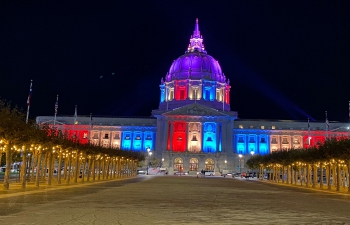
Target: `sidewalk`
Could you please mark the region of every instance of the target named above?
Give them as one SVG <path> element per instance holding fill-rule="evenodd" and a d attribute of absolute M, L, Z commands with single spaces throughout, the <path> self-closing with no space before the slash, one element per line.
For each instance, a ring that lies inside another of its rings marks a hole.
<path fill-rule="evenodd" d="M 262 182 L 270 184 L 283 186 L 287 187 L 296 188 L 313 191 L 327 193 L 341 195 L 346 196 L 350 196 L 350 192 L 348 192 L 348 187 L 344 187 L 342 186 L 339 191 L 336 191 L 336 187 L 332 186 L 330 191 L 329 189 L 328 191 L 328 186 L 324 184 L 322 190 L 319 186 L 319 183 L 314 189 L 310 183 L 309 187 L 306 187 L 304 183 L 301 187 L 300 183 L 296 184 L 288 184 L 280 182 L 275 182 L 266 180 L 252 179 L 250 179 L 258 182 Z M 240 179 L 245 180 L 244 178 L 238 178 Z"/>
<path fill-rule="evenodd" d="M 76 183 L 71 179 L 69 184 L 68 185 L 64 179 L 61 184 L 57 184 L 57 181 L 52 181 L 52 185 L 48 186 L 47 181 L 41 181 L 39 187 L 35 187 L 35 182 L 27 182 L 26 187 L 26 189 L 21 189 L 21 183 L 17 182 L 10 182 L 10 189 L 8 190 L 4 190 L 3 186 L 3 182 L 1 183 L 0 192 L 0 199 L 11 197 L 14 197 L 23 195 L 37 193 L 41 193 L 49 191 L 66 189 L 91 185 L 119 180 L 124 179 L 129 179 L 134 177 L 128 177 L 126 178 L 119 178 L 104 180 L 98 180 L 92 181 L 90 178 L 90 181 L 86 181 L 82 182 L 81 179 Z"/>

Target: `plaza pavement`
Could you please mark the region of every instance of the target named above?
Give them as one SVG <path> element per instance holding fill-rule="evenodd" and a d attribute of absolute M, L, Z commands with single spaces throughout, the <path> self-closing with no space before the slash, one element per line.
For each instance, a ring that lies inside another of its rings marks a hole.
<path fill-rule="evenodd" d="M 148 176 L 144 175 L 136 178 L 121 179 L 110 181 L 98 181 L 48 187 L 43 184 L 39 189 L 31 186 L 25 191 L 21 191 L 19 185 L 12 184 L 10 191 L 0 191 L 0 224 L 102 224 L 217 224 L 350 224 L 350 198 L 345 189 L 340 192 L 293 186 L 277 183 L 264 182 L 237 178 L 181 176 Z"/>

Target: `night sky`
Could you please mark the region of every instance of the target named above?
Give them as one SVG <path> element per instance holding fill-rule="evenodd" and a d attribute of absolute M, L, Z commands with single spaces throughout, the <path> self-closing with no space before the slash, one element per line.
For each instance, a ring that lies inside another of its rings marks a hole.
<path fill-rule="evenodd" d="M 231 82 L 231 110 L 237 111 L 241 119 L 269 119 L 302 120 L 324 120 L 326 110 L 329 120 L 348 121 L 348 103 L 350 99 L 350 4 L 346 1 L 209 1 L 134 1 L 84 1 L 80 2 L 70 1 L 63 3 L 59 1 L 1 1 L 0 9 L 0 99 L 6 99 L 26 111 L 30 80 L 33 79 L 33 91 L 30 117 L 54 115 L 54 107 L 57 93 L 59 96 L 58 115 L 74 115 L 74 105 L 78 105 L 78 115 L 125 116 L 150 116 L 152 109 L 158 108 L 160 79 L 165 76 L 174 60 L 185 52 L 194 29 L 195 19 L 199 18 L 199 26 L 208 54 L 218 60 L 225 75 Z"/>

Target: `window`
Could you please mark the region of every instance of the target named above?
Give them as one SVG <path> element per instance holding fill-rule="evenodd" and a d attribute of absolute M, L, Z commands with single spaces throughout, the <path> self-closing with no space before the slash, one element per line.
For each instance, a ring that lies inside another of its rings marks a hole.
<path fill-rule="evenodd" d="M 141 138 L 139 134 L 135 137 L 135 140 L 141 140 Z"/>
<path fill-rule="evenodd" d="M 105 133 L 104 135 L 104 139 L 108 139 L 109 137 L 108 133 Z"/>
<path fill-rule="evenodd" d="M 277 128 L 274 126 L 272 126 L 273 131 L 275 129 Z"/>
<path fill-rule="evenodd" d="M 300 144 L 299 139 L 300 138 L 294 138 L 293 140 L 294 144 Z"/>
<path fill-rule="evenodd" d="M 276 137 L 272 137 L 271 143 L 273 144 L 277 144 L 278 142 L 277 143 L 277 138 Z"/>
<path fill-rule="evenodd" d="M 243 129 L 243 125 L 239 125 L 239 128 L 242 129 Z"/>
<path fill-rule="evenodd" d="M 265 129 L 265 127 L 263 126 L 261 126 L 261 129 Z"/>
<path fill-rule="evenodd" d="M 266 143 L 266 141 L 264 137 L 262 138 L 261 139 L 260 143 Z"/>
<path fill-rule="evenodd" d="M 255 141 L 254 137 L 249 137 L 249 143 L 255 143 Z"/>
<path fill-rule="evenodd" d="M 251 125 L 250 128 L 253 129 L 255 127 Z"/>
<path fill-rule="evenodd" d="M 120 137 L 119 133 L 116 133 L 114 139 L 120 139 Z"/>
<path fill-rule="evenodd" d="M 130 140 L 130 134 L 127 134 L 124 139 L 126 140 Z"/>
<path fill-rule="evenodd" d="M 146 140 L 152 140 L 151 137 L 151 135 L 147 135 Z"/>
<path fill-rule="evenodd" d="M 196 135 L 193 135 L 191 142 L 192 141 L 198 141 L 196 137 Z"/>
<path fill-rule="evenodd" d="M 244 143 L 244 140 L 242 136 L 241 136 L 239 137 L 238 138 L 238 142 L 240 143 Z"/>
<path fill-rule="evenodd" d="M 87 137 L 87 133 L 83 133 L 83 138 L 86 139 Z"/>
<path fill-rule="evenodd" d="M 287 137 L 283 137 L 282 140 L 282 144 L 289 144 L 288 139 L 287 141 Z"/>
<path fill-rule="evenodd" d="M 96 131 L 93 135 L 93 139 L 98 139 L 98 133 Z"/>

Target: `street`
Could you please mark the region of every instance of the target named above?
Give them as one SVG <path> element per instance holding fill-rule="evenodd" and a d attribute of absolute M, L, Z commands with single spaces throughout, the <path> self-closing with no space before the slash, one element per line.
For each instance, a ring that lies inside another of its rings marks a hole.
<path fill-rule="evenodd" d="M 350 224 L 349 210 L 350 206 L 350 196 L 315 191 L 311 189 L 289 187 L 251 180 L 224 177 L 204 177 L 198 178 L 190 176 L 153 176 L 141 175 L 136 178 L 103 182 L 66 189 L 48 190 L 38 193 L 24 193 L 19 196 L 1 199 L 0 224 L 89 224 L 93 225 L 106 224 L 119 224 L 124 225 L 135 224 Z"/>

